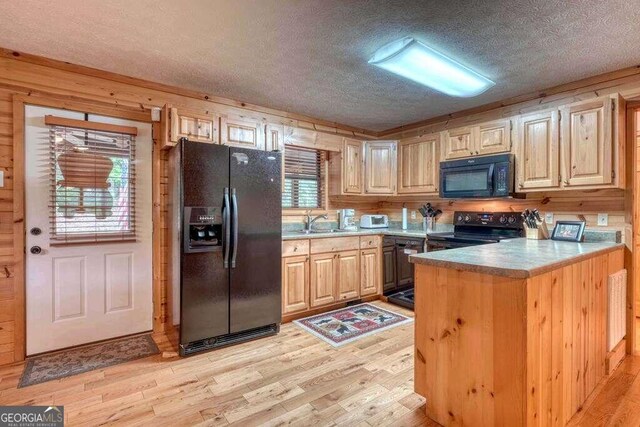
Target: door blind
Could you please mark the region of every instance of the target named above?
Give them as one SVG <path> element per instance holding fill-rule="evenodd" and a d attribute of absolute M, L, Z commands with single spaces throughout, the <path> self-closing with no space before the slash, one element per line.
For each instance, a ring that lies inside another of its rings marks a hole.
<path fill-rule="evenodd" d="M 323 208 L 324 200 L 324 163 L 326 159 L 326 151 L 320 150 L 287 146 L 284 153 L 285 161 L 284 170 L 285 180 L 282 199 L 284 208 L 306 208 L 310 209 Z"/>
<path fill-rule="evenodd" d="M 89 122 L 62 119 L 58 121 L 70 123 L 78 122 L 72 125 L 51 124 L 57 120 L 50 120 L 48 115 L 45 123 L 49 124 L 49 174 L 50 190 L 49 205 L 50 237 L 52 245 L 79 243 L 108 242 L 136 240 L 135 134 L 101 129 L 109 129 L 109 125 L 95 123 L 97 129 L 90 129 Z M 121 127 L 125 130 L 134 128 Z"/>

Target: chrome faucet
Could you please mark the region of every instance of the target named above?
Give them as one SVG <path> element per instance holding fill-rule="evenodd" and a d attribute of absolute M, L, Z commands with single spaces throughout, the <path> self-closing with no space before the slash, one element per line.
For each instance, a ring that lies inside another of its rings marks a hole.
<path fill-rule="evenodd" d="M 313 223 L 319 219 L 328 219 L 328 215 L 326 214 L 319 215 L 313 218 L 311 218 L 310 212 L 307 212 L 306 215 L 305 231 L 307 232 L 311 232 Z"/>

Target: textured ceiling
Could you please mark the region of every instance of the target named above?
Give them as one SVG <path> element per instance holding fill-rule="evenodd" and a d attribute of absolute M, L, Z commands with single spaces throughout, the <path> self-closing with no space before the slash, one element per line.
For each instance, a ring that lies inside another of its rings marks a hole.
<path fill-rule="evenodd" d="M 546 0 L 441 1 L 329 0 L 69 0 L 53 1 L 31 0 L 0 0 L 0 46 L 159 82 L 373 130 L 383 130 L 640 63 L 640 0 Z M 494 80 L 496 86 L 478 97 L 464 99 L 445 96 L 366 64 L 377 47 L 406 35 L 416 37 Z"/>

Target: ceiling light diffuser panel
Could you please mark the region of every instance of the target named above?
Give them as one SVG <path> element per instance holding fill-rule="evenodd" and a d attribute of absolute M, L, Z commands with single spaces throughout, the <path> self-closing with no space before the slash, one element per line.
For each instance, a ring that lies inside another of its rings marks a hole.
<path fill-rule="evenodd" d="M 409 36 L 388 44 L 379 49 L 369 61 L 369 63 L 426 86 L 448 95 L 458 97 L 471 97 L 479 95 L 495 85 L 493 81 Z"/>

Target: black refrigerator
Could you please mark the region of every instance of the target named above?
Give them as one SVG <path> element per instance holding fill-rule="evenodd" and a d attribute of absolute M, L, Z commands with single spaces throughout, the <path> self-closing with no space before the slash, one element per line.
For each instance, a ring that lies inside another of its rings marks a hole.
<path fill-rule="evenodd" d="M 169 153 L 168 165 L 169 273 L 168 301 L 170 321 L 177 327 L 177 347 L 181 356 L 278 333 L 281 319 L 281 237 L 282 229 L 281 206 L 281 153 L 255 150 L 188 141 L 183 139 Z"/>

